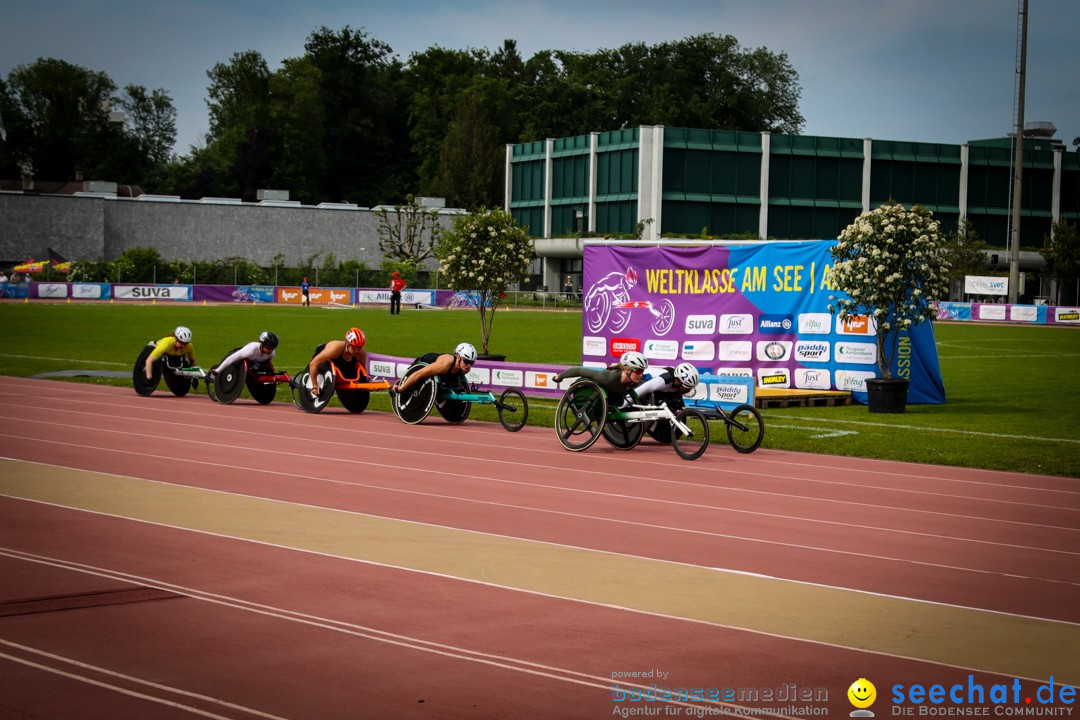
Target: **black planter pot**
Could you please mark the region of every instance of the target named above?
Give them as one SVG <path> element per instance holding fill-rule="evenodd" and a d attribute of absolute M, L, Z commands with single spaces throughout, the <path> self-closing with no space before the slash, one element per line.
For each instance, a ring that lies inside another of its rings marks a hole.
<path fill-rule="evenodd" d="M 894 378 L 872 378 L 866 380 L 869 413 L 900 414 L 906 411 L 907 396 L 910 383 L 908 379 Z"/>
<path fill-rule="evenodd" d="M 478 354 L 478 360 L 484 360 L 502 362 L 506 360 L 506 355 L 500 354 Z"/>

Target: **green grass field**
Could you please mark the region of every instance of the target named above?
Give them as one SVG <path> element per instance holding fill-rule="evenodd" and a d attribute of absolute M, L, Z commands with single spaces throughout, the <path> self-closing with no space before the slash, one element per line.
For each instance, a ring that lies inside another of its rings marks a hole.
<path fill-rule="evenodd" d="M 936 406 L 910 406 L 904 415 L 871 415 L 865 406 L 767 410 L 765 447 L 813 452 L 1053 474 L 1080 477 L 1080 385 L 1073 369 L 1080 358 L 1080 328 L 960 324 L 938 324 L 935 328 L 948 403 Z M 290 373 L 307 363 L 316 344 L 341 337 L 352 324 L 365 329 L 370 351 L 410 357 L 431 351 L 448 351 L 464 340 L 480 346 L 479 315 L 473 311 L 407 311 L 391 317 L 386 309 L 333 310 L 320 307 L 80 304 L 0 302 L 0 374 L 23 376 L 72 369 L 129 370 L 143 343 L 166 335 L 179 323 L 193 328 L 199 364 L 208 368 L 232 349 L 270 328 L 282 337 L 276 365 Z M 566 366 L 580 362 L 581 332 L 580 312 L 499 311 L 490 349 L 515 361 Z M 552 426 L 555 401 L 538 398 L 530 402 L 530 424 Z M 385 394 L 375 394 L 370 405 L 373 410 L 389 410 Z M 82 379 L 78 381 L 130 386 L 130 379 Z M 476 406 L 476 419 L 494 419 L 486 406 Z M 717 426 L 713 441 L 725 442 Z M 283 387 L 278 398 L 288 398 Z"/>

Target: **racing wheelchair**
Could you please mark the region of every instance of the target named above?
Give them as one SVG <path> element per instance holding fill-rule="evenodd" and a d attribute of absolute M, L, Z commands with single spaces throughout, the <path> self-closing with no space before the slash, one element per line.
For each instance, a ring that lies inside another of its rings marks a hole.
<path fill-rule="evenodd" d="M 363 366 L 358 363 L 356 377 L 346 377 L 338 367 L 329 361 L 318 366 L 316 379 L 320 392 L 317 397 L 310 392 L 309 371 L 306 367 L 294 376 L 291 382 L 293 404 L 298 408 L 309 413 L 320 413 L 329 403 L 335 393 L 346 410 L 351 413 L 363 413 L 369 404 L 371 391 L 388 390 L 391 384 L 384 379 L 370 377 Z M 316 349 L 314 356 L 323 350 L 321 346 Z"/>
<path fill-rule="evenodd" d="M 523 393 L 518 388 L 506 388 L 497 399 L 492 392 L 480 389 L 477 384 L 469 384 L 462 376 L 459 384 L 451 385 L 444 382 L 442 376 L 432 376 L 422 380 L 404 393 L 392 395 L 392 408 L 396 415 L 406 424 L 418 424 L 426 418 L 434 407 L 448 423 L 459 424 L 468 419 L 473 403 L 496 405 L 500 424 L 509 432 L 516 432 L 526 425 L 528 413 L 528 403 Z M 402 380 L 423 367 L 426 363 L 415 363 L 402 375 Z"/>
<path fill-rule="evenodd" d="M 164 355 L 154 363 L 151 380 L 147 379 L 145 373 L 146 361 L 155 348 L 156 343 L 152 341 L 141 350 L 134 364 L 132 377 L 134 390 L 140 396 L 149 396 L 156 390 L 162 379 L 170 391 L 177 397 L 185 397 L 200 379 L 205 380 L 209 374 L 199 366 L 188 366 L 184 364 L 186 356 L 174 356 Z"/>
<path fill-rule="evenodd" d="M 555 429 L 560 444 L 568 450 L 576 452 L 588 449 L 602 436 L 614 447 L 621 450 L 636 448 L 649 424 L 666 425 L 670 442 L 678 455 L 685 460 L 695 460 L 704 453 L 710 443 L 710 430 L 706 416 L 696 408 L 684 408 L 674 411 L 662 402 L 655 404 L 634 404 L 624 408 L 610 408 L 606 392 L 595 382 L 584 378 L 576 381 L 568 388 L 558 403 L 555 418 Z"/>
<path fill-rule="evenodd" d="M 247 360 L 240 360 L 223 368 L 221 372 L 209 374 L 207 378 L 207 388 L 209 396 L 215 401 L 224 404 L 230 404 L 237 399 L 246 385 L 252 398 L 262 405 L 270 404 L 275 398 L 278 384 L 286 383 L 292 385 L 292 378 L 286 373 L 273 371 L 271 364 L 253 363 Z"/>
<path fill-rule="evenodd" d="M 763 442 L 765 430 L 763 420 L 760 413 L 754 406 L 747 404 L 739 405 L 727 413 L 719 404 L 697 402 L 690 406 L 701 412 L 707 420 L 719 421 L 725 424 L 728 441 L 737 452 L 745 454 L 754 452 Z M 646 426 L 646 433 L 656 441 L 665 444 L 672 443 L 671 424 L 656 422 Z M 657 393 L 655 397 L 646 401 L 666 404 L 676 412 L 683 407 L 683 399 L 667 393 L 663 394 Z"/>

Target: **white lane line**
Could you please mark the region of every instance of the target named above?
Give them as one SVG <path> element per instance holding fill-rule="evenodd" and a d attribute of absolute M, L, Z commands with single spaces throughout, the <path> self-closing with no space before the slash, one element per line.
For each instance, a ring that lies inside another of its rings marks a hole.
<path fill-rule="evenodd" d="M 0 358 L 30 359 L 37 360 L 86 364 L 106 365 L 115 366 L 128 367 L 133 365 L 133 363 L 124 363 L 108 362 L 95 359 L 84 359 L 62 358 L 34 356 L 11 354 L 0 354 Z"/>
<path fill-rule="evenodd" d="M 1044 435 L 1035 436 L 977 431 L 948 428 L 932 428 L 921 426 L 882 423 L 866 421 L 826 418 L 786 414 L 782 416 L 776 414 L 763 414 L 764 418 L 775 420 L 780 419 L 792 419 L 830 424 L 851 425 L 870 427 L 878 427 L 901 430 L 912 430 L 921 432 L 942 433 L 1032 441 L 1059 442 L 1073 444 L 1080 444 L 1080 438 L 1052 438 Z"/>

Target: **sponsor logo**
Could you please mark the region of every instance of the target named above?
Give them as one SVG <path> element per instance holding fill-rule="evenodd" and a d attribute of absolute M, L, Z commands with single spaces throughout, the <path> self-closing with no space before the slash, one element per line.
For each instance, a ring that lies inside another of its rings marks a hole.
<path fill-rule="evenodd" d="M 607 342 L 605 338 L 593 336 L 583 336 L 582 349 L 583 355 L 590 356 L 605 356 L 607 353 Z"/>
<path fill-rule="evenodd" d="M 371 360 L 369 363 L 369 371 L 373 376 L 388 377 L 394 377 L 396 376 L 394 363 L 390 362 Z"/>
<path fill-rule="evenodd" d="M 789 359 L 791 355 L 793 343 L 790 341 L 762 341 L 757 343 L 757 360 L 764 362 L 776 362 Z"/>
<path fill-rule="evenodd" d="M 872 372 L 860 371 L 838 370 L 836 373 L 836 389 L 849 392 L 866 392 L 865 380 L 876 377 L 876 373 Z"/>
<path fill-rule="evenodd" d="M 1010 309 L 1010 320 L 1020 322 L 1036 322 L 1038 315 L 1038 308 L 1031 306 L 1012 306 Z"/>
<path fill-rule="evenodd" d="M 338 303 L 346 303 L 349 299 L 349 294 L 347 291 L 343 292 L 337 291 L 330 291 L 330 301 Z"/>
<path fill-rule="evenodd" d="M 282 290 L 281 293 L 282 299 L 287 302 L 295 302 L 299 300 L 300 294 L 299 292 L 293 292 L 286 290 Z"/>
<path fill-rule="evenodd" d="M 979 319 L 984 320 L 1006 320 L 1006 307 L 1003 305 L 989 305 L 985 304 L 979 306 Z"/>
<path fill-rule="evenodd" d="M 827 362 L 830 360 L 831 346 L 829 342 L 825 341 L 810 341 L 798 340 L 795 346 L 795 358 L 797 361 L 814 362 Z"/>
<path fill-rule="evenodd" d="M 490 384 L 490 370 L 476 366 L 475 366 L 465 375 L 469 382 L 480 384 Z"/>
<path fill-rule="evenodd" d="M 831 375 L 829 370 L 800 368 L 794 371 L 794 383 L 796 388 L 828 390 L 831 386 Z"/>
<path fill-rule="evenodd" d="M 682 357 L 686 360 L 695 360 L 712 361 L 716 356 L 716 344 L 712 341 L 688 341 L 683 343 L 682 350 Z"/>
<path fill-rule="evenodd" d="M 712 335 L 716 330 L 716 315 L 690 315 L 686 318 L 685 325 L 685 334 L 694 335 Z"/>
<path fill-rule="evenodd" d="M 751 314 L 724 314 L 720 316 L 720 324 L 718 332 L 721 334 L 752 334 L 754 329 L 753 318 Z"/>
<path fill-rule="evenodd" d="M 876 364 L 877 360 L 877 349 L 875 344 L 867 343 L 837 342 L 835 356 L 836 362 L 842 363 L 861 364 Z"/>
<path fill-rule="evenodd" d="M 518 387 L 522 385 L 524 380 L 524 375 L 522 371 L 502 368 L 497 368 L 492 370 L 492 384 L 504 386 Z M 545 378 L 550 377 L 550 373 L 541 373 Z"/>
<path fill-rule="evenodd" d="M 758 328 L 761 333 L 788 333 L 792 331 L 793 325 L 792 316 L 788 315 L 764 314 L 759 317 L 758 324 Z"/>
<path fill-rule="evenodd" d="M 805 313 L 798 316 L 798 332 L 800 335 L 807 334 L 826 334 L 830 333 L 832 325 L 832 316 L 828 313 Z"/>
<path fill-rule="evenodd" d="M 626 352 L 634 351 L 641 352 L 641 340 L 634 338 L 613 338 L 610 342 L 610 354 L 616 357 L 620 356 Z"/>
<path fill-rule="evenodd" d="M 710 383 L 708 387 L 708 399 L 715 402 L 738 404 L 748 403 L 749 399 L 749 388 L 744 384 Z"/>
<path fill-rule="evenodd" d="M 856 316 L 845 320 L 837 319 L 836 333 L 850 335 L 868 335 L 872 334 L 871 322 L 869 316 Z"/>
<path fill-rule="evenodd" d="M 525 382 L 528 387 L 544 389 L 555 389 L 558 384 L 555 380 L 555 374 L 543 372 L 534 372 L 530 371 L 525 373 Z"/>
<path fill-rule="evenodd" d="M 786 388 L 790 387 L 790 380 L 787 368 L 762 368 L 758 370 L 758 384 L 762 387 L 779 387 Z"/>
<path fill-rule="evenodd" d="M 754 376 L 752 369 L 748 367 L 736 368 L 730 368 L 722 367 L 716 369 L 716 376 L 723 376 L 746 377 L 753 378 Z"/>
<path fill-rule="evenodd" d="M 37 287 L 39 297 L 59 298 L 67 296 L 67 286 L 63 284 L 50 284 L 40 283 Z"/>
<path fill-rule="evenodd" d="M 1055 311 L 1055 318 L 1057 322 L 1076 322 L 1080 321 L 1080 310 L 1073 308 L 1057 308 Z"/>
<path fill-rule="evenodd" d="M 644 353 L 648 359 L 676 359 L 679 354 L 679 341 L 658 340 L 651 339 L 646 341 Z"/>
<path fill-rule="evenodd" d="M 748 341 L 721 341 L 718 346 L 719 347 L 717 359 L 723 361 L 750 361 L 752 358 L 752 342 Z"/>
<path fill-rule="evenodd" d="M 99 285 L 87 284 L 75 284 L 73 287 L 73 296 L 79 298 L 97 299 L 101 297 L 101 288 Z"/>

